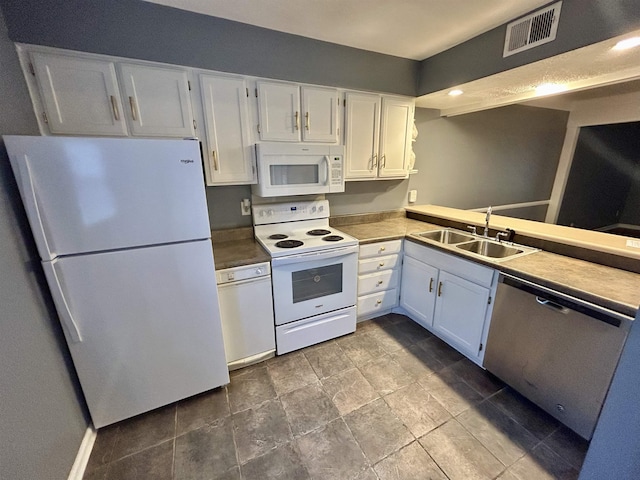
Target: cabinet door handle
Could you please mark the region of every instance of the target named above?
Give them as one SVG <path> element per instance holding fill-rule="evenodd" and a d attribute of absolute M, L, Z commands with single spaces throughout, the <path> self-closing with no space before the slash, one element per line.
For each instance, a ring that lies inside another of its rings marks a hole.
<path fill-rule="evenodd" d="M 430 294 L 433 290 L 433 285 L 434 279 L 432 278 L 430 278 L 429 288 L 429 292 Z"/>
<path fill-rule="evenodd" d="M 299 113 L 300 112 L 296 111 L 294 117 L 295 115 L 295 130 L 298 131 L 299 129 Z"/>
<path fill-rule="evenodd" d="M 214 170 L 217 171 L 218 171 L 219 167 L 218 166 L 217 154 L 215 150 L 212 150 L 212 154 L 214 165 Z"/>
<path fill-rule="evenodd" d="M 135 122 L 136 121 L 138 120 L 137 115 L 137 111 L 135 101 L 133 97 L 131 96 L 129 96 L 129 101 L 131 112 L 132 118 Z"/>
<path fill-rule="evenodd" d="M 442 294 L 442 282 L 439 282 L 438 289 L 438 296 L 440 297 Z"/>
<path fill-rule="evenodd" d="M 386 156 L 384 153 L 382 156 L 381 154 L 380 161 L 381 165 L 380 166 L 381 168 L 385 168 L 386 166 Z"/>
<path fill-rule="evenodd" d="M 310 118 L 309 120 L 310 115 L 309 112 L 306 112 L 305 117 L 305 127 L 308 132 L 310 128 Z"/>
<path fill-rule="evenodd" d="M 118 108 L 115 96 L 111 95 L 110 98 L 113 113 L 115 121 L 120 121 L 120 117 Z"/>
<path fill-rule="evenodd" d="M 371 170 L 377 168 L 378 164 L 378 155 L 376 154 L 374 154 L 372 158 L 372 166 Z"/>

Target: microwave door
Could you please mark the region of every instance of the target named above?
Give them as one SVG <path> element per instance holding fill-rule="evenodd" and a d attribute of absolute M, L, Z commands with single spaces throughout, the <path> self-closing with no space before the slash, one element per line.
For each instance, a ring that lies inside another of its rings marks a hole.
<path fill-rule="evenodd" d="M 312 194 L 324 193 L 328 192 L 330 177 L 329 159 L 326 155 L 301 155 L 282 157 L 275 156 L 263 162 L 259 167 L 261 169 L 260 182 L 258 186 L 258 196 L 278 196 Z"/>

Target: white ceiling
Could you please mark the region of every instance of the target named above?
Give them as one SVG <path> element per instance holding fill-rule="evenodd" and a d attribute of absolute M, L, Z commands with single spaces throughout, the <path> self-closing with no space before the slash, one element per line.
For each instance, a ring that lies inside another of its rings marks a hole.
<path fill-rule="evenodd" d="M 420 97 L 416 101 L 416 106 L 441 110 L 441 115 L 453 115 L 472 112 L 505 105 L 527 102 L 532 105 L 571 110 L 572 102 L 604 95 L 604 92 L 592 91 L 595 87 L 609 87 L 603 91 L 610 95 L 615 91 L 620 92 L 637 91 L 638 83 L 632 81 L 640 78 L 640 47 L 619 51 L 611 49 L 619 40 L 640 35 L 640 30 L 595 44 L 506 71 L 501 73 L 449 88 Z M 564 86 L 565 92 L 552 95 L 542 95 L 536 92 L 536 86 L 544 83 L 552 83 Z M 463 95 L 453 97 L 447 93 L 453 88 L 463 90 Z M 621 82 L 630 82 L 625 86 Z"/>
<path fill-rule="evenodd" d="M 461 43 L 549 3 L 551 0 L 146 0 L 155 3 L 321 40 L 329 42 L 410 59 L 421 60 Z"/>

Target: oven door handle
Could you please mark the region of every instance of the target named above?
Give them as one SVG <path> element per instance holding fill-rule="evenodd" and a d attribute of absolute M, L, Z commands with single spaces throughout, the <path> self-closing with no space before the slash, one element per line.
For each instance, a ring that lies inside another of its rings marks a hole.
<path fill-rule="evenodd" d="M 331 249 L 317 252 L 305 253 L 293 255 L 289 255 L 282 257 L 277 257 L 272 259 L 272 265 L 274 266 L 292 264 L 313 261 L 322 260 L 344 256 L 358 252 L 358 245 L 353 245 L 353 246 L 333 248 Z"/>

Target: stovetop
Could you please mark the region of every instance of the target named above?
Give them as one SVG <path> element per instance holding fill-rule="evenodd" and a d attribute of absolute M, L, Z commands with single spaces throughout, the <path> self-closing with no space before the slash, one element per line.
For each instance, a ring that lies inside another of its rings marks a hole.
<path fill-rule="evenodd" d="M 328 225 L 329 211 L 328 200 L 280 204 L 271 204 L 259 206 L 254 206 L 254 229 L 256 238 L 272 257 L 276 257 L 329 249 L 358 244 L 358 240 Z"/>

